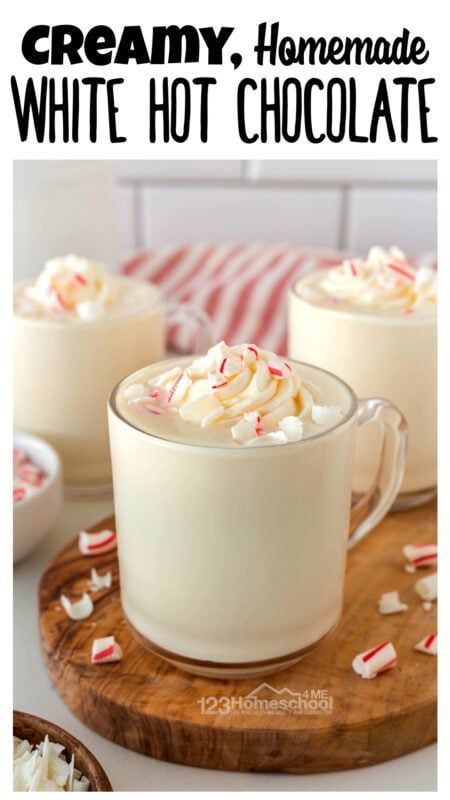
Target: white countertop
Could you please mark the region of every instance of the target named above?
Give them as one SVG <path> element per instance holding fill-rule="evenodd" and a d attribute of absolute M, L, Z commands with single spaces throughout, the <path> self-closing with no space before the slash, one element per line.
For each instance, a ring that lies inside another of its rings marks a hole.
<path fill-rule="evenodd" d="M 437 746 L 431 746 L 412 754 L 377 766 L 349 771 L 314 775 L 255 774 L 223 772 L 181 766 L 154 760 L 127 750 L 99 736 L 74 717 L 51 684 L 41 653 L 37 621 L 37 594 L 39 579 L 49 559 L 71 538 L 81 529 L 102 519 L 112 512 L 112 498 L 82 500 L 66 500 L 57 524 L 41 547 L 25 561 L 15 567 L 14 578 L 14 708 L 41 716 L 61 726 L 85 743 L 101 763 L 116 791 L 228 791 L 436 791 Z"/>

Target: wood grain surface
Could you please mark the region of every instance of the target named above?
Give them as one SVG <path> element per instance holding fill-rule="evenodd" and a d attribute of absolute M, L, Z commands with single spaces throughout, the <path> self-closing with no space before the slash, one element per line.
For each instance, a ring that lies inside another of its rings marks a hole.
<path fill-rule="evenodd" d="M 101 765 L 93 755 L 81 742 L 66 731 L 53 723 L 37 716 L 14 710 L 13 715 L 13 734 L 19 738 L 28 740 L 31 744 L 36 745 L 43 741 L 47 734 L 51 741 L 65 746 L 65 754 L 69 761 L 73 753 L 75 766 L 80 772 L 89 779 L 90 785 L 89 791 L 112 791 L 111 785 Z"/>
<path fill-rule="evenodd" d="M 41 639 L 46 663 L 53 682 L 71 710 L 92 729 L 118 744 L 158 759 L 206 768 L 249 771 L 322 772 L 367 766 L 403 755 L 433 742 L 436 737 L 436 659 L 412 649 L 421 638 L 436 631 L 436 609 L 426 612 L 413 588 L 416 580 L 434 568 L 413 575 L 405 573 L 402 547 L 407 543 L 436 541 L 436 509 L 433 503 L 414 510 L 390 515 L 348 556 L 344 613 L 336 630 L 319 648 L 292 667 L 267 677 L 267 685 L 256 693 L 261 700 L 287 699 L 299 692 L 308 703 L 312 692 L 325 692 L 331 700 L 328 714 L 313 708 L 300 714 L 291 709 L 277 714 L 261 709 L 246 713 L 238 705 L 263 682 L 259 679 L 219 681 L 198 677 L 179 671 L 144 649 L 133 636 L 123 618 L 120 601 L 118 564 L 115 552 L 87 558 L 80 555 L 76 538 L 50 563 L 41 580 L 39 595 Z M 72 622 L 59 603 L 61 593 L 74 597 L 88 589 L 91 566 L 113 572 L 113 588 L 93 594 L 95 613 L 86 621 Z M 355 654 L 390 639 L 399 654 L 397 667 L 370 681 L 359 678 L 350 667 Z M 90 665 L 92 639 L 114 634 L 124 651 L 123 661 L 114 664 Z M 397 590 L 410 609 L 404 613 L 382 617 L 376 608 L 380 593 Z M 202 714 L 202 698 L 214 698 L 207 703 L 216 713 Z M 114 526 L 114 518 L 102 521 L 91 530 Z M 235 713 L 217 713 L 228 708 L 234 702 Z"/>

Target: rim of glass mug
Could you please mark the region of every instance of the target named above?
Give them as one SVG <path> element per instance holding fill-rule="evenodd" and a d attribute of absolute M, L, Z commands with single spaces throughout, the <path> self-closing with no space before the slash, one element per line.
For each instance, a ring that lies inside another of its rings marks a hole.
<path fill-rule="evenodd" d="M 113 277 L 118 279 L 122 282 L 130 282 L 137 286 L 141 286 L 148 287 L 152 292 L 152 296 L 147 303 L 140 304 L 137 310 L 130 310 L 123 314 L 115 317 L 105 317 L 99 320 L 86 320 L 70 322 L 56 319 L 50 319 L 43 317 L 30 317 L 21 315 L 13 312 L 13 318 L 23 324 L 31 326 L 48 327 L 52 329 L 77 330 L 87 330 L 91 331 L 94 328 L 102 328 L 107 327 L 112 324 L 124 324 L 129 321 L 156 309 L 161 306 L 167 306 L 162 292 L 159 286 L 151 282 L 138 279 L 123 275 L 114 275 Z M 33 278 L 13 284 L 13 296 L 22 288 L 33 283 Z"/>
<path fill-rule="evenodd" d="M 272 451 L 280 452 L 280 448 L 291 451 L 292 449 L 305 446 L 334 433 L 353 420 L 358 411 L 358 399 L 352 388 L 344 381 L 333 373 L 329 371 L 305 362 L 300 362 L 294 359 L 288 359 L 290 363 L 300 367 L 305 367 L 330 377 L 348 393 L 350 403 L 349 409 L 342 419 L 333 426 L 296 442 L 292 442 L 267 445 L 260 447 L 237 447 L 232 444 L 227 445 L 186 442 L 161 436 L 153 432 L 145 431 L 125 418 L 117 407 L 117 394 L 125 381 L 147 371 L 150 367 L 155 369 L 169 365 L 187 365 L 198 356 L 193 356 L 167 359 L 140 369 L 122 378 L 112 391 L 108 400 L 108 405 L 112 413 L 121 421 L 132 429 L 154 440 L 163 445 L 186 449 L 198 449 L 209 452 L 220 450 L 232 454 L 244 454 L 251 457 Z"/>
<path fill-rule="evenodd" d="M 297 277 L 289 286 L 288 293 L 298 301 L 316 309 L 321 312 L 349 319 L 359 319 L 377 325 L 437 325 L 437 310 L 428 314 L 421 314 L 385 315 L 374 313 L 368 313 L 363 310 L 361 306 L 355 306 L 355 311 L 351 308 L 333 307 L 313 302 L 300 294 L 297 287 L 311 283 L 315 277 L 319 272 L 325 273 L 327 269 L 314 270 L 304 277 Z"/>

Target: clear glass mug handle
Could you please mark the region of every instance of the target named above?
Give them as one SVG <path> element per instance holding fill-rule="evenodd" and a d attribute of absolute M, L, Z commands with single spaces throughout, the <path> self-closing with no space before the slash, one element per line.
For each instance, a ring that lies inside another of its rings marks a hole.
<path fill-rule="evenodd" d="M 350 520 L 350 534 L 348 544 L 349 549 L 360 541 L 379 523 L 389 510 L 393 503 L 402 483 L 406 461 L 408 438 L 408 432 L 406 420 L 396 406 L 386 400 L 378 398 L 358 400 L 357 423 L 359 428 L 370 422 L 376 422 L 380 426 L 382 438 L 381 456 L 376 475 L 371 487 L 356 503 L 352 508 Z"/>
<path fill-rule="evenodd" d="M 189 304 L 170 302 L 166 304 L 166 314 L 168 326 L 173 325 L 185 325 L 194 327 L 196 333 L 194 339 L 195 344 L 191 347 L 192 353 L 201 354 L 207 351 L 213 345 L 213 339 L 212 324 L 208 315 L 201 309 Z"/>

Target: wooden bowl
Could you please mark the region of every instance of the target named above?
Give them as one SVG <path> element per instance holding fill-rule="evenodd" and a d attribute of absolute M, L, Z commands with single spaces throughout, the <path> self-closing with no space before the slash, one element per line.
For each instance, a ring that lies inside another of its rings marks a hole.
<path fill-rule="evenodd" d="M 102 767 L 92 753 L 77 739 L 63 729 L 53 723 L 36 716 L 26 713 L 14 710 L 13 715 L 13 734 L 20 739 L 26 739 L 32 744 L 38 744 L 48 735 L 51 741 L 65 746 L 65 755 L 70 759 L 73 753 L 76 767 L 89 779 L 90 785 L 89 791 L 112 791 L 112 787 Z"/>

